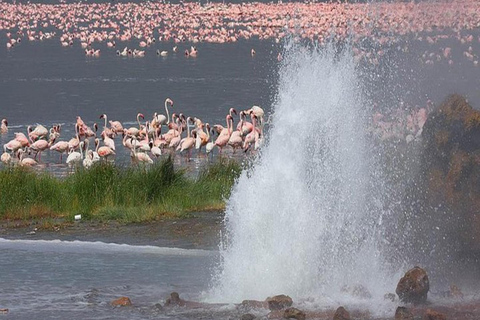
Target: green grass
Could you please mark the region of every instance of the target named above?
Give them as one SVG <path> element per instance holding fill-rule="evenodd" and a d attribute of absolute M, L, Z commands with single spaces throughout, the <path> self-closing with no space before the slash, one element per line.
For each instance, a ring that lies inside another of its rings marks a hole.
<path fill-rule="evenodd" d="M 189 178 L 183 169 L 175 169 L 171 157 L 148 167 L 134 167 L 124 168 L 108 164 L 99 164 L 88 170 L 79 170 L 74 174 L 64 179 L 58 179 L 47 173 L 36 173 L 23 167 L 0 170 L 0 219 L 15 220 L 27 220 L 63 218 L 70 222 L 76 214 L 82 214 L 82 218 L 103 221 L 115 220 L 126 223 L 133 222 L 151 221 L 164 217 L 186 217 L 189 212 L 224 209 L 225 199 L 229 197 L 232 185 L 241 172 L 241 166 L 234 160 L 222 159 L 204 168 L 196 178 Z"/>

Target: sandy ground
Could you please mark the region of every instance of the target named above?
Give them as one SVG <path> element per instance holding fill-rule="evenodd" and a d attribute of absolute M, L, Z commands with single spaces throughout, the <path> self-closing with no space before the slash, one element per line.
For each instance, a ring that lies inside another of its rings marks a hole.
<path fill-rule="evenodd" d="M 102 223 L 89 221 L 80 221 L 72 223 L 64 223 L 54 229 L 42 229 L 39 224 L 33 223 L 27 226 L 17 223 L 4 221 L 0 223 L 0 238 L 11 239 L 51 240 L 56 239 L 70 241 L 76 240 L 85 241 L 100 241 L 108 243 L 118 243 L 134 245 L 146 245 L 176 247 L 190 249 L 214 249 L 218 247 L 219 236 L 224 216 L 222 212 L 201 212 L 193 214 L 190 218 L 169 219 L 146 223 L 132 224 L 121 224 L 117 222 Z"/>

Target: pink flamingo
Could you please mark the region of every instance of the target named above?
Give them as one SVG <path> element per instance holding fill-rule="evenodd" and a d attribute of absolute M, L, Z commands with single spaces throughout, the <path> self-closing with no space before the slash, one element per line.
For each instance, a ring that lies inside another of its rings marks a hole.
<path fill-rule="evenodd" d="M 106 146 L 102 146 L 100 147 L 99 139 L 97 137 L 95 140 L 96 151 L 100 158 L 104 158 L 106 163 L 108 161 L 108 157 L 111 156 L 115 155 L 115 151 L 110 148 L 111 147 Z"/>
<path fill-rule="evenodd" d="M 229 140 L 232 130 L 230 123 L 231 120 L 232 122 L 232 127 L 233 125 L 233 119 L 231 115 L 230 114 L 226 116 L 227 128 L 223 128 L 215 142 L 215 145 L 219 147 L 220 149 L 220 153 L 222 153 L 222 149 L 226 146 Z"/>
<path fill-rule="evenodd" d="M 0 130 L 0 134 L 7 134 L 8 132 L 8 123 L 6 119 L 2 119 L 1 121 Z"/>

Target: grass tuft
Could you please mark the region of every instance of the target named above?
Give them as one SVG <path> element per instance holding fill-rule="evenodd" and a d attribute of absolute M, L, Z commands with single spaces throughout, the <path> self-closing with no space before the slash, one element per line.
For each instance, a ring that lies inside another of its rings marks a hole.
<path fill-rule="evenodd" d="M 104 163 L 100 163 L 87 170 L 80 169 L 74 174 L 64 179 L 58 179 L 46 173 L 39 174 L 24 168 L 7 168 L 0 171 L 0 219 L 17 220 L 33 220 L 64 217 L 70 222 L 76 214 L 82 214 L 82 219 L 93 219 L 102 221 L 115 220 L 126 223 L 133 222 L 151 221 L 162 218 L 177 217 L 187 217 L 190 211 L 221 210 L 225 205 L 225 199 L 229 197 L 232 186 L 242 170 L 240 164 L 230 159 L 222 159 L 203 168 L 197 178 L 188 178 L 183 169 L 176 170 L 173 161 L 170 157 L 149 167 L 130 167 L 126 168 Z"/>

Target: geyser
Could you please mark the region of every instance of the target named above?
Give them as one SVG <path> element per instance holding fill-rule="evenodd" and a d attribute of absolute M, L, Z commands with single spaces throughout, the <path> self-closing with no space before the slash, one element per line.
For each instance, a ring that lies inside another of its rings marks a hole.
<path fill-rule="evenodd" d="M 375 298 L 394 291 L 398 277 L 392 277 L 384 256 L 384 237 L 383 220 L 386 214 L 381 200 L 384 184 L 366 135 L 367 117 L 372 111 L 366 100 L 352 54 L 348 49 L 338 51 L 331 47 L 324 49 L 309 49 L 293 45 L 286 49 L 279 75 L 279 86 L 266 145 L 250 170 L 244 172 L 238 181 L 227 204 L 225 223 L 226 231 L 221 249 L 221 264 L 215 277 L 212 292 L 214 301 L 238 302 L 244 299 L 262 299 L 275 294 L 287 294 L 296 299 L 318 297 L 340 301 L 348 296 L 349 287 L 362 286 Z"/>

